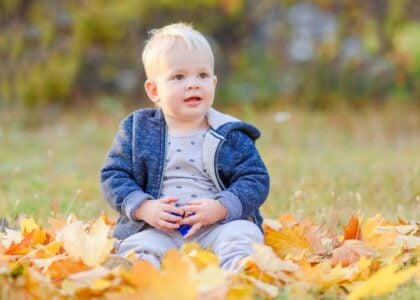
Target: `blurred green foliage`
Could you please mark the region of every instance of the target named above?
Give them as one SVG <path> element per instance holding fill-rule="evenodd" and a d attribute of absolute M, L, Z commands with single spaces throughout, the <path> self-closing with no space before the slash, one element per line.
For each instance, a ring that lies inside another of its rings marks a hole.
<path fill-rule="evenodd" d="M 142 44 L 149 30 L 177 21 L 190 22 L 208 37 L 214 49 L 216 60 L 216 72 L 219 78 L 218 103 L 247 103 L 266 105 L 276 101 L 285 101 L 309 107 L 326 107 L 343 104 L 360 105 L 371 102 L 400 101 L 420 103 L 420 4 L 415 0 L 335 1 L 331 0 L 298 1 L 194 0 L 190 1 L 162 0 L 151 1 L 131 0 L 122 1 L 100 0 L 51 1 L 0 0 L 0 105 L 41 105 L 49 103 L 72 104 L 76 102 L 94 101 L 98 96 L 111 95 L 134 101 L 145 97 L 143 90 L 144 73 L 139 62 Z"/>

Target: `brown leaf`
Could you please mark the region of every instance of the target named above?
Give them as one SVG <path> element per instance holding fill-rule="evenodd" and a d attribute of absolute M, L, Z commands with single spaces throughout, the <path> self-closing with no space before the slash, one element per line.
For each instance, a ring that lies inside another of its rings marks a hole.
<path fill-rule="evenodd" d="M 375 250 L 367 246 L 364 242 L 357 240 L 346 240 L 342 245 L 332 250 L 331 265 L 336 266 L 339 262 L 344 267 L 354 263 L 358 261 L 361 256 L 370 257 L 376 254 Z"/>

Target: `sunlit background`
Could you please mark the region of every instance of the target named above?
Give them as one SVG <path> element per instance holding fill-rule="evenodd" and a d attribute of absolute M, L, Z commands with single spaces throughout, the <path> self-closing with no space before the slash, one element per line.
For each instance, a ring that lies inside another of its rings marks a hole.
<path fill-rule="evenodd" d="M 335 1 L 331 0 L 304 1 L 252 0 L 233 0 L 179 1 L 175 0 L 147 1 L 132 0 L 122 1 L 92 0 L 88 1 L 0 1 L 0 102 L 10 104 L 42 105 L 46 103 L 62 103 L 69 104 L 94 101 L 105 95 L 117 96 L 119 100 L 136 101 L 144 99 L 143 87 L 144 75 L 139 59 L 142 45 L 150 29 L 180 21 L 190 22 L 207 36 L 214 48 L 220 84 L 217 100 L 221 103 L 249 103 L 266 105 L 274 102 L 283 101 L 311 107 L 330 107 L 344 102 L 351 105 L 358 105 L 368 102 L 401 101 L 418 103 L 420 98 L 420 3 L 416 0 Z"/>

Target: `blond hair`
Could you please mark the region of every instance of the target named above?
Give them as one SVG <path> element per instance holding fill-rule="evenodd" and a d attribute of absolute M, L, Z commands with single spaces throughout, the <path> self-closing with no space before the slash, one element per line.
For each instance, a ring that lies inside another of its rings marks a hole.
<path fill-rule="evenodd" d="M 192 27 L 192 25 L 184 23 L 175 23 L 163 27 L 159 29 L 154 29 L 149 32 L 150 37 L 146 42 L 142 54 L 142 60 L 147 78 L 151 78 L 155 75 L 154 73 L 157 65 L 158 65 L 160 56 L 170 50 L 177 45 L 182 44 L 187 47 L 188 51 L 194 49 L 208 51 L 211 59 L 212 66 L 214 67 L 214 56 L 209 43 L 203 35 Z"/>

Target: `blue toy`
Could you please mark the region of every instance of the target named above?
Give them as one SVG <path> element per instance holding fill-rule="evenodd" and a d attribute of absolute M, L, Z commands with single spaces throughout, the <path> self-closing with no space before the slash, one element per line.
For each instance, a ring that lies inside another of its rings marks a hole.
<path fill-rule="evenodd" d="M 185 236 L 188 232 L 190 230 L 191 226 L 187 224 L 185 224 L 181 225 L 177 230 L 182 234 L 180 235 Z M 171 213 L 172 215 L 179 216 L 183 218 L 185 217 L 185 212 L 184 215 L 180 215 L 176 213 Z M 194 216 L 194 213 L 193 214 Z"/>

